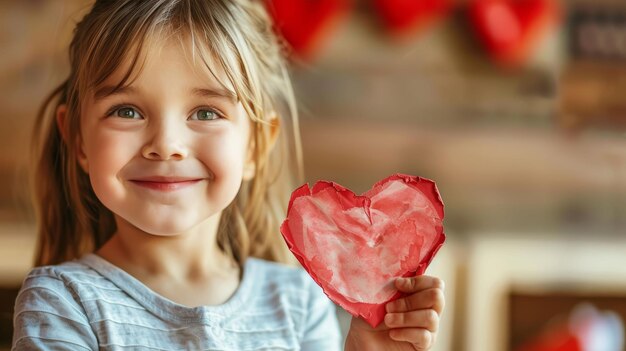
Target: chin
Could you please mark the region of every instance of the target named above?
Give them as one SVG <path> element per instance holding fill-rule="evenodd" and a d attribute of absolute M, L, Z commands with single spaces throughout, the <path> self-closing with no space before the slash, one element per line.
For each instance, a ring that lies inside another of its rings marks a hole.
<path fill-rule="evenodd" d="M 119 218 L 122 222 L 118 224 L 118 230 L 126 227 L 126 230 L 133 230 L 133 228 L 151 235 L 167 237 L 177 236 L 189 232 L 199 225 L 198 221 L 185 218 L 171 218 L 155 216 L 147 219 L 145 218 Z"/>
<path fill-rule="evenodd" d="M 173 237 L 196 231 L 206 232 L 207 231 L 216 230 L 221 216 L 221 211 L 207 211 L 204 213 L 189 213 L 193 211 L 186 211 L 166 212 L 154 211 L 141 211 L 134 213 L 127 217 L 116 216 L 118 223 L 118 230 L 138 230 L 154 236 Z"/>
<path fill-rule="evenodd" d="M 191 224 L 175 223 L 164 223 L 160 225 L 158 224 L 152 223 L 144 225 L 136 225 L 137 228 L 151 235 L 168 237 L 177 236 L 188 232 L 196 226 Z"/>

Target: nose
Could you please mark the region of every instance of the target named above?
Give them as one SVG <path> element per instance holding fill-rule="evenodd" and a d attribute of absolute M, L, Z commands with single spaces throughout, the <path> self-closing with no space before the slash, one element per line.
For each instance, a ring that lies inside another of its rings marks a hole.
<path fill-rule="evenodd" d="M 142 149 L 142 154 L 146 159 L 155 160 L 184 160 L 188 155 L 188 149 L 183 141 L 185 136 L 173 126 L 166 123 L 161 124 L 153 127 L 152 136 Z"/>

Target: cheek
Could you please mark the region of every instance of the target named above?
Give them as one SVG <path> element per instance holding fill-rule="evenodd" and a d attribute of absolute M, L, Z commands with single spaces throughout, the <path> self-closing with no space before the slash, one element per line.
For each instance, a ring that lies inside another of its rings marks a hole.
<path fill-rule="evenodd" d="M 200 161 L 204 163 L 213 174 L 217 178 L 227 175 L 231 176 L 242 173 L 246 154 L 245 144 L 242 140 L 242 137 L 236 133 L 230 132 L 226 132 L 218 134 L 199 138 L 200 139 L 196 144 L 195 153 Z"/>
<path fill-rule="evenodd" d="M 123 167 L 128 164 L 137 153 L 140 147 L 139 142 L 139 138 L 119 133 L 93 133 L 85 143 L 85 152 L 87 159 L 90 179 L 97 196 L 104 202 L 102 198 L 110 198 L 124 196 L 118 180 L 118 176 Z"/>
<path fill-rule="evenodd" d="M 240 188 L 243 178 L 244 163 L 246 154 L 245 154 L 247 143 L 243 141 L 241 135 L 232 131 L 214 135 L 204 138 L 196 144 L 195 154 L 199 161 L 203 163 L 211 175 L 211 184 L 207 189 L 209 198 L 226 206 L 235 198 Z"/>

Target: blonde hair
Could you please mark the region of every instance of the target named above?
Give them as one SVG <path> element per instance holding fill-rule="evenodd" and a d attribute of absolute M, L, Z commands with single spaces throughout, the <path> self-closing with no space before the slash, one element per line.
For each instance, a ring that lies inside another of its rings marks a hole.
<path fill-rule="evenodd" d="M 270 21 L 261 1 L 245 0 L 97 0 L 91 10 L 77 25 L 69 51 L 71 71 L 68 78 L 49 95 L 40 109 L 34 130 L 33 160 L 34 164 L 32 184 L 35 209 L 38 221 L 38 245 L 35 265 L 55 264 L 77 258 L 102 246 L 116 230 L 113 214 L 101 203 L 92 190 L 88 175 L 78 166 L 75 141 L 79 134 L 81 105 L 88 93 L 99 86 L 130 57 L 131 64 L 118 88 L 128 84 L 133 74 L 140 70 L 145 60 L 145 48 L 150 40 L 163 38 L 164 33 L 190 39 L 194 60 L 197 55 L 216 78 L 214 63 L 225 72 L 230 84 L 252 121 L 252 137 L 255 177 L 249 181 L 244 181 L 236 198 L 222 213 L 217 240 L 219 247 L 241 265 L 249 255 L 282 262 L 292 262 L 278 229 L 284 215 L 285 203 L 293 181 L 284 170 L 294 163 L 301 179 L 302 171 L 296 107 L 281 44 L 274 34 Z M 271 123 L 278 123 L 270 112 L 277 112 L 281 126 L 292 127 L 291 140 L 281 133 L 276 147 L 271 150 Z M 62 132 L 55 121 L 56 109 L 63 104 L 68 106 Z"/>

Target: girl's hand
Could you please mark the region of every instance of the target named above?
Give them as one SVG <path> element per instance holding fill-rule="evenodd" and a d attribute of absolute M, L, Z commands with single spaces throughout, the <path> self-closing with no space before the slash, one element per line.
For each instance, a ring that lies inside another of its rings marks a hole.
<path fill-rule="evenodd" d="M 441 279 L 428 276 L 419 276 L 410 278 L 398 278 L 395 282 L 396 287 L 399 291 L 411 294 L 387 304 L 384 322 L 375 329 L 359 318 L 353 318 L 350 327 L 346 340 L 345 350 L 392 350 L 423 351 L 429 350 L 434 343 L 439 325 L 439 319 L 444 307 L 445 301 L 443 292 L 444 284 Z"/>

